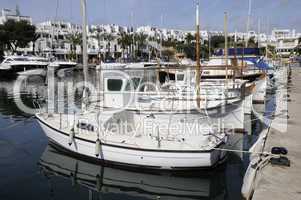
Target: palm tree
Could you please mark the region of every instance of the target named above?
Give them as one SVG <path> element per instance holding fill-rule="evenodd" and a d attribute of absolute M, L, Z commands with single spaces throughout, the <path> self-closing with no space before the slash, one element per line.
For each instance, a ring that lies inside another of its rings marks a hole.
<path fill-rule="evenodd" d="M 185 38 L 185 42 L 188 44 L 191 44 L 192 41 L 196 39 L 195 38 L 191 33 L 188 33 Z"/>
<path fill-rule="evenodd" d="M 7 48 L 9 45 L 9 40 L 7 32 L 4 28 L 4 27 L 5 26 L 0 24 L 0 61 L 2 61 L 4 57 L 4 52 Z"/>
<path fill-rule="evenodd" d="M 124 53 L 125 49 L 127 49 L 132 43 L 132 39 L 131 35 L 130 35 L 126 33 L 121 33 L 121 34 L 117 41 L 119 42 L 117 43 L 121 46 L 123 58 L 124 60 Z"/>
<path fill-rule="evenodd" d="M 111 46 L 111 42 L 115 40 L 115 36 L 111 35 L 113 34 L 107 33 L 103 33 L 103 37 L 106 42 L 107 40 L 107 51 L 108 49 L 107 53 L 110 57 L 111 52 L 110 54 Z"/>
<path fill-rule="evenodd" d="M 80 33 L 74 33 L 76 34 L 71 34 L 66 37 L 66 39 L 70 44 L 71 45 L 70 48 L 71 52 L 70 56 L 72 60 L 75 60 L 76 58 L 76 46 L 79 45 L 81 46 L 81 50 L 82 48 L 82 34 Z"/>
<path fill-rule="evenodd" d="M 297 53 L 300 57 L 301 54 L 301 37 L 299 37 L 298 40 Z"/>
<path fill-rule="evenodd" d="M 41 36 L 37 33 L 34 33 L 33 37 L 32 35 L 32 44 L 33 42 L 32 50 L 34 55 L 36 55 L 35 52 L 35 43 L 40 37 Z"/>
<path fill-rule="evenodd" d="M 134 38 L 137 43 L 137 51 L 140 55 L 141 58 L 142 55 L 142 49 L 145 48 L 148 36 L 147 35 L 143 33 L 138 33 L 140 34 L 135 34 Z"/>
<path fill-rule="evenodd" d="M 96 29 L 95 32 L 96 30 L 96 34 L 92 37 L 95 38 L 97 40 L 98 46 L 98 51 L 99 57 L 100 59 L 101 51 L 100 47 L 101 45 L 101 41 L 104 40 L 104 35 L 101 31 L 100 29 Z"/>
<path fill-rule="evenodd" d="M 255 42 L 255 37 L 251 37 L 248 41 L 248 48 L 256 48 L 258 45 L 256 41 Z"/>

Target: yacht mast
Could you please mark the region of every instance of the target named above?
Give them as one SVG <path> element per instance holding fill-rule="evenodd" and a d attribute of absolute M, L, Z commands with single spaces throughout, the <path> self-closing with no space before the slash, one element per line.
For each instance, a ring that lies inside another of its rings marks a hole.
<path fill-rule="evenodd" d="M 266 31 L 266 40 L 265 55 L 266 59 L 268 59 L 268 52 L 269 38 L 269 20 L 267 17 Z"/>
<path fill-rule="evenodd" d="M 83 58 L 83 63 L 84 81 L 84 88 L 83 95 L 84 105 L 87 96 L 86 96 L 88 72 L 88 63 L 87 46 L 87 23 L 86 6 L 86 0 L 79 0 L 81 1 L 81 5 L 82 23 L 82 42 L 83 50 L 82 54 Z"/>
<path fill-rule="evenodd" d="M 260 34 L 261 30 L 261 22 L 259 18 L 258 21 L 258 31 L 257 40 L 258 48 L 260 48 L 260 36 L 261 32 Z"/>
<path fill-rule="evenodd" d="M 88 62 L 87 47 L 87 24 L 86 7 L 86 0 L 81 0 L 81 5 L 82 23 L 82 42 L 83 50 L 82 54 L 83 58 L 83 64 L 84 80 L 86 84 L 88 71 L 87 69 Z"/>
<path fill-rule="evenodd" d="M 249 30 L 251 15 L 252 1 L 253 0 L 249 0 L 248 14 L 247 23 L 247 30 L 245 31 L 247 31 L 246 35 L 247 33 L 246 44 L 245 42 L 246 46 L 247 49 L 248 45 L 249 35 Z"/>
<path fill-rule="evenodd" d="M 208 60 L 210 60 L 211 54 L 211 35 L 210 31 L 207 32 L 208 36 Z"/>
<path fill-rule="evenodd" d="M 201 67 L 200 62 L 200 32 L 199 15 L 199 2 L 197 2 L 196 9 L 196 84 L 197 100 L 197 105 L 200 106 L 200 71 Z"/>
<path fill-rule="evenodd" d="M 55 57 L 55 48 L 54 43 L 55 35 L 54 30 L 55 32 L 54 28 L 55 30 L 55 23 L 59 23 L 57 21 L 58 16 L 59 4 L 59 0 L 56 1 L 56 6 L 55 17 L 53 23 L 54 23 L 53 25 L 51 21 L 50 20 L 50 25 L 52 29 L 51 30 L 51 36 L 50 34 L 51 38 L 50 42 L 51 46 L 51 52 L 50 57 L 53 57 L 51 56 Z"/>
<path fill-rule="evenodd" d="M 161 17 L 161 24 L 160 39 L 160 58 L 162 61 L 162 49 L 163 35 L 163 31 L 162 33 L 163 29 L 163 21 L 164 19 L 162 14 Z"/>
<path fill-rule="evenodd" d="M 131 26 L 132 32 L 132 39 L 131 50 L 132 62 L 135 58 L 135 39 L 134 24 L 134 15 L 133 10 L 130 15 Z"/>
<path fill-rule="evenodd" d="M 228 85 L 228 27 L 227 29 L 228 24 L 227 26 L 228 20 L 228 15 L 226 11 L 224 14 L 224 30 L 225 42 L 224 53 L 225 57 L 225 61 L 226 71 L 225 70 L 226 76 L 226 89 Z"/>

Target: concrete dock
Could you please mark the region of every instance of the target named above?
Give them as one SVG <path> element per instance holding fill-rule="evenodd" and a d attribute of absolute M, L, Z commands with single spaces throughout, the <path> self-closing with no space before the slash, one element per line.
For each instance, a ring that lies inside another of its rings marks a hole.
<path fill-rule="evenodd" d="M 273 146 L 282 146 L 287 148 L 288 152 L 287 156 L 291 163 L 290 167 L 273 166 L 269 164 L 259 171 L 257 176 L 254 194 L 252 199 L 257 200 L 264 200 L 268 199 L 279 200 L 294 200 L 301 199 L 301 67 L 293 67 L 292 70 L 291 83 L 288 89 L 288 93 L 290 101 L 288 103 L 288 112 L 289 118 L 287 121 L 287 131 L 284 132 L 272 127 L 268 136 L 265 147 L 265 151 L 270 151 Z"/>

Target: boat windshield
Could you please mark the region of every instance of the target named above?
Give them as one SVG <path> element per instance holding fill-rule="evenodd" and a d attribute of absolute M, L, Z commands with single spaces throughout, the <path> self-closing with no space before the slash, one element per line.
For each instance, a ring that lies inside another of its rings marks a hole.
<path fill-rule="evenodd" d="M 9 63 L 13 61 L 13 60 L 9 58 L 4 61 L 5 63 Z"/>
<path fill-rule="evenodd" d="M 28 61 L 28 59 L 26 58 L 14 58 L 14 61 Z"/>
<path fill-rule="evenodd" d="M 125 90 L 128 91 L 132 90 L 132 89 L 136 90 L 138 87 L 140 83 L 141 78 L 133 77 L 135 78 L 133 78 L 127 82 L 127 84 Z"/>
<path fill-rule="evenodd" d="M 30 60 L 34 61 L 41 62 L 49 62 L 45 59 L 41 58 L 33 58 Z"/>
<path fill-rule="evenodd" d="M 108 79 L 107 82 L 107 86 L 109 91 L 121 91 L 123 82 L 123 80 L 119 79 Z"/>
<path fill-rule="evenodd" d="M 184 81 L 184 74 L 177 74 L 177 81 Z"/>

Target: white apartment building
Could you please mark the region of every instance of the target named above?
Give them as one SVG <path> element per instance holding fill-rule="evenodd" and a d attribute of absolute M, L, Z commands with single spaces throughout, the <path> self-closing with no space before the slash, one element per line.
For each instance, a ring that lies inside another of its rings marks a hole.
<path fill-rule="evenodd" d="M 181 30 L 160 28 L 149 26 L 144 26 L 138 27 L 135 31 L 131 28 L 114 24 L 106 24 L 102 25 L 92 25 L 88 28 L 88 55 L 93 56 L 108 55 L 114 57 L 121 54 L 122 50 L 118 43 L 118 39 L 122 33 L 143 33 L 152 38 L 158 39 L 168 40 L 170 39 L 180 41 L 184 41 L 188 33 L 195 35 L 195 30 Z M 32 52 L 34 46 L 36 53 L 47 56 L 55 54 L 58 57 L 64 59 L 70 54 L 72 45 L 70 39 L 70 35 L 81 34 L 82 32 L 82 26 L 68 22 L 60 21 L 47 21 L 36 24 L 36 30 L 40 37 L 37 40 L 34 45 L 32 43 L 28 45 L 28 48 L 20 49 L 21 52 Z M 284 29 L 273 29 L 271 36 L 263 33 L 257 34 L 254 30 L 247 33 L 241 32 L 229 33 L 229 36 L 234 36 L 238 41 L 246 38 L 255 37 L 255 41 L 259 41 L 261 47 L 267 46 L 267 44 L 275 46 L 278 54 L 288 56 L 298 44 L 298 39 L 301 35 L 294 30 Z M 27 21 L 32 25 L 32 18 L 28 16 L 22 16 L 16 11 L 12 11 L 8 9 L 2 9 L 0 20 L 0 25 L 10 19 L 18 21 L 23 20 Z M 201 40 L 208 40 L 209 36 L 223 36 L 223 31 L 216 31 L 200 30 Z M 79 57 L 81 54 L 81 48 L 79 44 L 75 48 L 76 53 Z M 148 41 L 149 45 L 157 48 L 158 46 L 157 41 Z M 109 42 L 104 36 L 105 34 L 113 36 Z"/>
<path fill-rule="evenodd" d="M 28 21 L 31 25 L 32 23 L 32 18 L 28 16 L 25 16 L 19 15 L 15 12 L 17 11 L 13 11 L 9 9 L 2 9 L 0 19 L 0 24 L 4 24 L 7 20 L 24 21 Z"/>
<path fill-rule="evenodd" d="M 48 21 L 36 24 L 37 29 L 37 33 L 40 33 L 40 38 L 36 42 L 36 51 L 45 56 L 49 56 L 54 54 L 57 57 L 61 59 L 66 59 L 71 52 L 72 44 L 69 38 L 71 35 L 80 34 L 82 33 L 82 27 L 78 25 L 69 22 L 59 21 Z M 124 31 L 124 28 L 120 27 L 116 25 L 91 25 L 88 29 L 88 53 L 89 57 L 97 57 L 101 54 L 108 52 L 116 53 L 121 51 L 117 43 L 117 36 L 120 31 Z M 99 34 L 103 34 L 105 33 L 110 34 L 114 37 L 112 41 L 107 41 L 102 37 L 96 36 Z M 79 58 L 81 54 L 81 46 L 77 44 L 75 48 L 75 52 Z"/>
<path fill-rule="evenodd" d="M 271 36 L 273 41 L 275 41 L 275 45 L 277 54 L 284 57 L 288 57 L 293 54 L 295 49 L 298 45 L 300 34 L 296 34 L 296 32 L 295 30 L 283 29 L 274 29 Z"/>
<path fill-rule="evenodd" d="M 63 59 L 64 58 L 70 53 L 71 49 L 71 45 L 69 41 L 68 40 L 68 36 L 72 35 L 73 34 L 81 33 L 82 31 L 81 27 L 78 25 L 67 22 L 59 21 L 45 21 L 47 22 L 43 22 L 36 24 L 36 31 L 39 35 L 40 36 L 38 40 L 36 41 L 35 46 L 36 47 L 35 51 L 41 54 L 47 56 L 51 56 L 49 55 L 54 54 L 59 57 Z M 77 46 L 76 47 L 76 54 L 80 54 L 81 49 L 79 45 Z"/>

